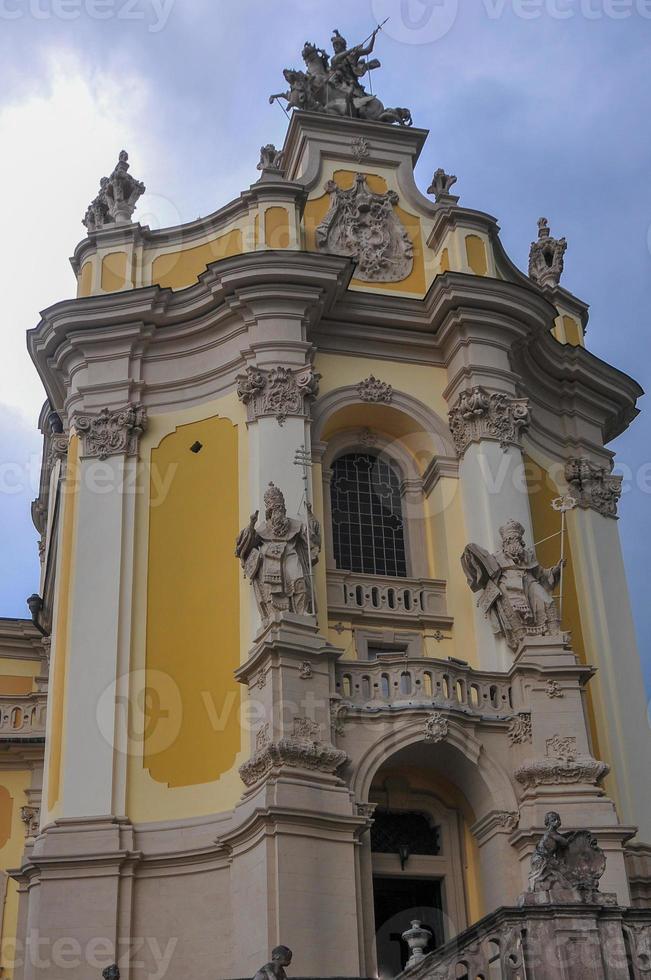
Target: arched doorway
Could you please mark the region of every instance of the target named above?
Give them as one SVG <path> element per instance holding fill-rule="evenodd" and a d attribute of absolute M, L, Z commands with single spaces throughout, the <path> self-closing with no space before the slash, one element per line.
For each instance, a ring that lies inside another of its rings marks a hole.
<path fill-rule="evenodd" d="M 467 927 L 477 910 L 472 908 L 476 859 L 475 846 L 469 831 L 475 817 L 462 792 L 433 766 L 432 746 L 421 744 L 409 746 L 395 754 L 377 771 L 371 787 L 370 800 L 375 806 L 374 823 L 370 836 L 374 918 L 378 973 L 380 977 L 394 977 L 405 967 L 409 952 L 401 936 L 416 919 L 431 932 L 430 950 L 435 949 Z"/>

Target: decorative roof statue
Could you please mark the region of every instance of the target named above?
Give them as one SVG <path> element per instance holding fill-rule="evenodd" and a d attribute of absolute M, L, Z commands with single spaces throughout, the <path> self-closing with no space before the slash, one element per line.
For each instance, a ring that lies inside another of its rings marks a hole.
<path fill-rule="evenodd" d="M 529 880 L 529 895 L 525 897 L 525 904 L 535 904 L 537 898 L 554 903 L 570 902 L 609 903 L 610 896 L 599 894 L 599 882 L 605 872 L 606 858 L 594 835 L 589 830 L 578 830 L 565 834 L 560 833 L 561 819 L 558 813 L 551 811 L 545 815 L 545 833 L 536 846 L 532 859 Z"/>
<path fill-rule="evenodd" d="M 285 69 L 284 76 L 290 87 L 288 91 L 270 96 L 269 102 L 283 99 L 289 107 L 324 113 L 406 126 L 412 125 L 411 111 L 404 108 L 387 108 L 375 95 L 367 93 L 360 79 L 382 65 L 377 59 L 365 60 L 373 51 L 380 24 L 365 42 L 349 48 L 346 40 L 336 29 L 332 37 L 333 58 L 310 41 L 305 43 L 302 54 L 307 70 Z"/>
<path fill-rule="evenodd" d="M 91 203 L 82 222 L 89 232 L 100 230 L 108 225 L 130 223 L 138 200 L 145 192 L 146 188 L 143 183 L 134 179 L 129 173 L 128 152 L 121 150 L 117 164 L 110 176 L 101 178 L 99 194 Z"/>
<path fill-rule="evenodd" d="M 254 980 L 287 980 L 287 975 L 285 970 L 291 963 L 293 956 L 292 950 L 285 946 L 281 945 L 273 949 L 271 962 L 262 967 L 255 975 Z"/>
<path fill-rule="evenodd" d="M 457 203 L 460 197 L 450 194 L 451 189 L 457 182 L 458 178 L 454 175 L 449 175 L 441 167 L 434 173 L 431 185 L 426 193 L 434 195 L 437 203 Z"/>
<path fill-rule="evenodd" d="M 539 236 L 538 241 L 532 243 L 530 252 L 529 267 L 529 277 L 541 287 L 549 286 L 554 287 L 559 285 L 564 268 L 564 258 L 567 247 L 567 242 L 565 238 L 557 240 L 551 236 L 548 219 L 542 218 L 538 220 Z"/>
<path fill-rule="evenodd" d="M 478 604 L 491 622 L 496 634 L 504 636 L 510 648 L 515 651 L 526 636 L 537 635 L 556 635 L 560 633 L 560 616 L 552 594 L 560 579 L 565 560 L 550 568 L 541 567 L 534 550 L 526 547 L 524 541 L 525 528 L 517 521 L 511 520 L 499 530 L 503 546 L 497 553 L 491 554 L 476 544 L 467 545 L 461 560 L 471 591 L 480 593 Z"/>
<path fill-rule="evenodd" d="M 353 257 L 356 262 L 355 277 L 361 280 L 372 282 L 395 282 L 404 280 L 412 273 L 414 249 L 407 231 L 394 209 L 399 200 L 398 194 L 391 190 L 381 194 L 371 191 L 364 174 L 358 173 L 352 188 L 344 189 L 329 180 L 324 189 L 330 194 L 331 203 L 329 211 L 316 230 L 316 243 L 319 250 L 332 254 Z"/>
<path fill-rule="evenodd" d="M 321 532 L 319 524 L 308 505 L 308 528 L 298 520 L 287 517 L 284 494 L 271 482 L 264 495 L 265 522 L 256 528 L 259 512 L 252 515 L 248 527 L 242 530 L 236 544 L 236 555 L 240 560 L 246 577 L 251 581 L 262 620 L 267 625 L 277 613 L 288 612 L 298 615 L 309 615 L 315 612 L 313 590 L 312 565 L 316 564 L 321 545 Z"/>
<path fill-rule="evenodd" d="M 268 179 L 271 176 L 276 178 L 283 175 L 283 155 L 282 151 L 277 150 L 273 144 L 268 144 L 260 148 L 260 160 L 257 166 L 257 170 L 261 171 L 261 175 L 260 180 Z"/>

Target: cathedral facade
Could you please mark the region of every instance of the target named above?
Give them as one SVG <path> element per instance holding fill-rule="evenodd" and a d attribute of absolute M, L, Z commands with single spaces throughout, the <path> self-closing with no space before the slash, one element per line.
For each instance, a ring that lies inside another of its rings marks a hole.
<path fill-rule="evenodd" d="M 415 977 L 642 977 L 651 960 L 651 736 L 618 533 L 619 485 L 608 444 L 636 418 L 640 386 L 586 348 L 587 305 L 561 286 L 566 244 L 541 220 L 526 274 L 505 253 L 495 218 L 459 203 L 452 176 L 439 169 L 425 194 L 413 174 L 427 137 L 404 109 L 387 109 L 361 85 L 375 41 L 351 50 L 339 34 L 332 57 L 308 44 L 304 72 L 287 71 L 285 101 L 293 110 L 283 149 L 262 147 L 258 180 L 208 218 L 153 231 L 133 219 L 144 185 L 131 176 L 126 152 L 87 210 L 85 236 L 73 253 L 78 295 L 46 309 L 27 341 L 46 393 L 41 491 L 32 511 L 41 537 L 42 581 L 28 621 L 0 621 L 0 800 L 0 858 L 3 863 L 2 975 L 11 980 L 186 977 L 198 979 L 252 977 L 276 947 L 267 977 L 394 977 L 406 968 Z M 540 951 L 559 935 L 551 968 Z"/>

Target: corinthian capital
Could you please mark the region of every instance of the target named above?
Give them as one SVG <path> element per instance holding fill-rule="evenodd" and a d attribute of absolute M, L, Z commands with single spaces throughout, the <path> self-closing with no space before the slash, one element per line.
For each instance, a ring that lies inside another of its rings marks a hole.
<path fill-rule="evenodd" d="M 502 392 L 489 392 L 483 388 L 477 386 L 461 392 L 455 405 L 449 413 L 449 423 L 458 456 L 463 456 L 471 443 L 487 439 L 499 441 L 501 446 L 505 449 L 512 445 L 520 445 L 521 434 L 527 429 L 530 423 L 529 406 L 528 400 L 514 397 Z"/>
<path fill-rule="evenodd" d="M 129 405 L 121 409 L 113 411 L 106 408 L 96 415 L 76 415 L 74 422 L 76 430 L 82 436 L 83 456 L 103 460 L 116 455 L 137 455 L 139 439 L 147 427 L 147 410 L 141 406 Z"/>
<path fill-rule="evenodd" d="M 581 457 L 568 460 L 565 467 L 565 477 L 578 503 L 582 508 L 595 510 L 603 516 L 617 519 L 618 504 L 622 491 L 622 477 L 611 475 L 608 467 L 601 467 L 592 463 L 587 457 Z"/>

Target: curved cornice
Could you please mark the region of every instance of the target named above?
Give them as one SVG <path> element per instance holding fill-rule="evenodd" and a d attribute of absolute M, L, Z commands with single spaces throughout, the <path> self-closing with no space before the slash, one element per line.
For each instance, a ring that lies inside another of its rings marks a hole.
<path fill-rule="evenodd" d="M 152 405 L 204 399 L 232 384 L 243 363 L 243 351 L 272 341 L 272 324 L 280 319 L 295 321 L 301 342 L 325 351 L 446 366 L 458 355 L 449 393 L 454 398 L 457 387 L 488 368 L 472 361 L 493 346 L 508 354 L 511 372 L 494 370 L 495 386 L 515 390 L 541 404 L 551 418 L 573 411 L 599 424 L 605 442 L 617 436 L 637 415 L 636 402 L 643 391 L 635 381 L 582 348 L 559 344 L 550 333 L 557 312 L 547 296 L 522 275 L 517 282 L 450 272 L 437 277 L 422 301 L 347 289 L 354 269 L 350 260 L 325 254 L 293 251 L 264 251 L 235 256 L 211 264 L 194 285 L 178 291 L 153 287 L 60 302 L 43 312 L 40 324 L 28 333 L 28 347 L 53 406 L 62 411 L 70 394 L 70 384 L 81 363 L 120 355 L 133 362 L 146 360 L 151 370 L 133 369 L 116 399 L 133 397 Z M 175 360 L 175 370 L 165 368 L 165 360 Z M 195 384 L 196 397 L 187 392 Z M 166 395 L 175 386 L 176 395 Z"/>

